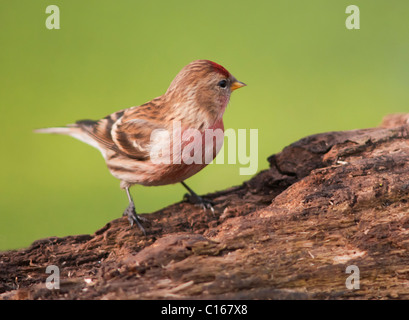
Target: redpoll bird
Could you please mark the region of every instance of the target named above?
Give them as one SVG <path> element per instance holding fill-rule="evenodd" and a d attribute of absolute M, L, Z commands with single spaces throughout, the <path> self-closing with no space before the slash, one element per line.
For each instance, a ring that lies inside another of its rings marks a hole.
<path fill-rule="evenodd" d="M 159 135 L 155 135 L 156 139 L 152 140 L 153 132 L 164 130 L 170 132 L 168 136 L 173 137 L 173 123 L 177 120 L 180 124 L 180 136 L 184 137 L 178 145 L 182 155 L 187 141 L 191 141 L 191 136 L 183 134 L 192 128 L 204 136 L 199 142 L 203 143 L 205 130 L 214 130 L 219 129 L 224 133 L 224 128 L 222 118 L 230 98 L 231 92 L 246 85 L 233 77 L 223 66 L 208 60 L 196 60 L 184 67 L 173 80 L 165 94 L 137 107 L 133 107 L 116 112 L 98 121 L 90 120 L 82 120 L 65 127 L 39 129 L 35 132 L 65 134 L 78 139 L 100 150 L 112 175 L 121 181 L 120 186 L 125 189 L 129 200 L 129 205 L 124 213 L 128 218 L 131 224 L 135 223 L 145 232 L 141 224 L 141 218 L 135 213 L 135 206 L 128 189 L 135 184 L 154 186 L 172 184 L 180 182 L 189 192 L 188 200 L 203 207 L 212 209 L 211 203 L 201 198 L 183 182 L 205 167 L 209 163 L 186 163 L 181 160 L 181 155 L 175 155 L 177 141 L 171 140 L 172 145 L 168 150 L 173 161 L 169 163 L 160 163 L 152 161 L 151 150 L 162 142 Z M 213 147 L 212 159 L 215 157 L 221 146 Z M 205 142 L 201 147 L 204 152 Z"/>

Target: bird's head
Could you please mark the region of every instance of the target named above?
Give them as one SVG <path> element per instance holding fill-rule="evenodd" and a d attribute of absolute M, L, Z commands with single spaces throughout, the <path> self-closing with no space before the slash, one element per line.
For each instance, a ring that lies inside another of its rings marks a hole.
<path fill-rule="evenodd" d="M 193 110 L 198 109 L 199 112 L 205 112 L 211 117 L 218 118 L 222 116 L 230 98 L 231 92 L 246 85 L 239 81 L 229 72 L 222 66 L 209 60 L 196 60 L 185 66 L 174 79 L 167 90 L 166 95 L 173 100 L 178 101 L 179 107 L 192 107 Z"/>

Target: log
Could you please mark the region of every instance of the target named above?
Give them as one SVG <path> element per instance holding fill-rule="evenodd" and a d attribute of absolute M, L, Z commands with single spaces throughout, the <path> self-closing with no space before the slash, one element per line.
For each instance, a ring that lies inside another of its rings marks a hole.
<path fill-rule="evenodd" d="M 143 236 L 138 228 L 130 228 L 126 216 L 112 221 L 93 234 L 46 238 L 36 241 L 29 248 L 0 252 L 0 299 L 405 299 L 409 298 L 409 161 L 409 113 L 386 116 L 380 127 L 367 129 L 316 134 L 297 141 L 267 159 L 270 167 L 239 186 L 205 196 L 215 203 L 215 214 L 185 202 L 180 202 L 146 216 L 147 235 Z M 58 266 L 60 273 L 60 289 L 48 289 L 46 268 L 51 265 Z"/>

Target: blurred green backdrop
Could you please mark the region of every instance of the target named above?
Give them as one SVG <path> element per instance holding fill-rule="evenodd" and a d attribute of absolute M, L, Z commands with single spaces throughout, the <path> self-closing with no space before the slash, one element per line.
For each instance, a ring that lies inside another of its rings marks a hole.
<path fill-rule="evenodd" d="M 211 59 L 223 65 L 248 86 L 235 92 L 225 115 L 225 128 L 259 128 L 259 170 L 267 168 L 267 157 L 300 138 L 319 132 L 377 126 L 385 114 L 409 111 L 407 103 L 409 96 L 409 2 L 364 0 L 332 1 L 325 0 L 211 1 L 127 1 L 75 0 L 65 1 L 1 0 L 0 5 L 0 97 L 1 115 L 0 250 L 25 247 L 38 238 L 93 232 L 109 221 L 120 216 L 127 205 L 127 199 L 117 180 L 110 175 L 98 150 L 69 137 L 53 135 L 37 135 L 31 132 L 35 128 L 63 125 L 84 118 L 98 119 L 120 109 L 141 104 L 163 93 L 173 78 L 184 65 L 195 59 Z M 250 177 L 240 175 L 238 165 L 211 165 L 187 181 L 201 195 L 238 184 Z M 180 200 L 185 192 L 181 185 L 154 187 L 135 186 L 132 191 L 139 213 L 148 213 Z M 346 30 L 346 7 L 351 4 L 359 5 L 361 16 L 361 30 Z M 47 30 L 45 8 L 52 4 L 60 6 L 61 30 Z"/>

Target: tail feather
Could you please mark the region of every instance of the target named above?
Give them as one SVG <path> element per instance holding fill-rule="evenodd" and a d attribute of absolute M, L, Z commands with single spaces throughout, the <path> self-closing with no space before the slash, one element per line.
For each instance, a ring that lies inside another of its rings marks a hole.
<path fill-rule="evenodd" d="M 36 133 L 59 134 L 68 135 L 85 143 L 98 149 L 102 154 L 105 159 L 106 157 L 106 150 L 99 144 L 97 140 L 96 140 L 86 132 L 85 132 L 76 124 L 71 125 L 67 125 L 67 127 L 59 127 L 43 128 L 34 130 L 35 134 Z"/>
<path fill-rule="evenodd" d="M 65 134 L 70 135 L 74 133 L 73 131 L 73 127 L 52 127 L 50 128 L 42 128 L 34 130 L 35 133 L 42 133 L 59 134 Z"/>

